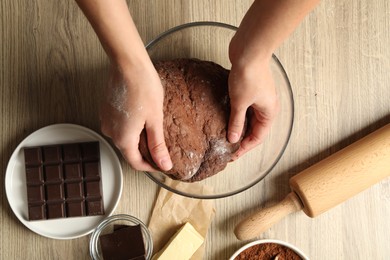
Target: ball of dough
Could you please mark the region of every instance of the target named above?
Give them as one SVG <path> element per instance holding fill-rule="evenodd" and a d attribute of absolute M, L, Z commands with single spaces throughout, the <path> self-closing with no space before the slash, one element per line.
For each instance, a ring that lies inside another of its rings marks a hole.
<path fill-rule="evenodd" d="M 162 61 L 155 63 L 155 67 L 160 77 L 164 90 L 164 101 L 163 105 L 164 119 L 163 124 L 166 144 L 173 163 L 173 168 L 165 174 L 174 179 L 190 182 L 199 181 L 211 176 L 223 170 L 231 159 L 233 154 L 238 150 L 240 143 L 230 144 L 227 139 L 227 129 L 230 111 L 230 105 L 228 93 L 228 79 L 229 71 L 215 63 L 193 59 L 177 59 L 168 61 Z M 149 152 L 147 145 L 147 137 L 143 131 L 140 142 L 140 151 L 146 160 L 156 167 Z"/>

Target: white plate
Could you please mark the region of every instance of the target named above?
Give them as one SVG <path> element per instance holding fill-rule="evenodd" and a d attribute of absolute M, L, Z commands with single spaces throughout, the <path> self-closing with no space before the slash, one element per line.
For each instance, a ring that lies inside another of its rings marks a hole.
<path fill-rule="evenodd" d="M 114 151 L 108 143 L 97 133 L 87 128 L 81 126 L 69 124 L 58 124 L 45 127 L 38 130 L 31 134 L 20 143 L 13 153 L 8 164 L 6 171 L 5 182 L 6 194 L 10 205 L 14 213 L 21 222 L 29 229 L 43 236 L 58 239 L 71 239 L 83 236 L 93 231 L 103 219 L 112 214 L 118 204 L 122 191 L 122 170 L 120 162 Z M 23 148 L 30 146 L 37 146 L 75 142 L 82 142 L 85 141 L 100 141 L 101 168 L 103 196 L 105 215 L 47 220 L 33 221 L 28 221 L 27 192 Z"/>

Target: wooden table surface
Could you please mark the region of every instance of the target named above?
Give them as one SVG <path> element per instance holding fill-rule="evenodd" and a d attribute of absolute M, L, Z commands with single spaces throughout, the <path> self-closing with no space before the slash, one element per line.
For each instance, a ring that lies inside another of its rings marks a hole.
<path fill-rule="evenodd" d="M 292 135 L 286 151 L 276 167 L 263 181 L 246 191 L 227 199 L 215 200 L 216 215 L 208 234 L 205 259 L 226 259 L 245 243 L 234 239 L 233 228 L 240 220 L 258 208 L 270 205 L 281 199 L 289 192 L 288 179 L 292 176 L 390 121 L 390 5 L 387 0 L 337 1 L 323 1 L 304 21 L 293 34 L 276 52 L 287 72 L 294 92 L 295 118 Z M 42 1 L 2 0 L 0 4 L 0 65 L 0 81 L 1 119 L 0 134 L 1 204 L 0 259 L 88 259 L 88 237 L 64 241 L 45 238 L 30 231 L 15 217 L 7 201 L 4 186 L 4 180 L 7 163 L 14 149 L 27 135 L 40 128 L 54 123 L 72 123 L 82 125 L 99 132 L 98 112 L 102 89 L 107 80 L 108 61 L 93 31 L 74 1 Z M 284 240 L 298 246 L 312 259 L 390 259 L 390 177 L 378 184 L 313 220 L 301 212 L 289 216 L 259 237 Z M 252 1 L 215 0 L 183 1 L 129 1 L 129 6 L 144 42 L 169 28 L 186 22 L 206 20 L 218 21 L 238 25 Z M 124 191 L 116 212 L 131 213 L 147 223 L 159 188 L 143 174 L 135 172 L 122 160 L 124 175 Z"/>

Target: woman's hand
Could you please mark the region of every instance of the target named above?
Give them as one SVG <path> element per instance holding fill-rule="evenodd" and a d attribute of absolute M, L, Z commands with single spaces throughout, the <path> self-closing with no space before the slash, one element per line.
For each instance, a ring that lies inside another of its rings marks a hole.
<path fill-rule="evenodd" d="M 250 113 L 249 124 L 247 134 L 244 138 L 238 151 L 237 151 L 235 159 L 256 146 L 261 142 L 269 131 L 273 120 L 279 109 L 278 99 L 269 65 L 272 55 L 275 50 L 293 31 L 306 15 L 309 12 L 318 4 L 319 0 L 308 0 L 298 1 L 290 0 L 278 1 L 256 0 L 245 15 L 238 29 L 229 46 L 229 56 L 232 66 L 229 78 L 229 93 L 231 101 L 231 114 L 228 129 L 228 140 L 233 143 L 238 141 L 242 132 L 246 113 L 248 109 Z"/>
<path fill-rule="evenodd" d="M 163 129 L 163 90 L 160 80 L 148 55 L 142 40 L 130 15 L 126 1 L 84 0 L 76 0 L 79 5 L 92 25 L 113 65 L 109 83 L 105 90 L 105 98 L 101 110 L 101 126 L 103 133 L 112 138 L 113 142 L 121 151 L 126 160 L 137 170 L 155 171 L 150 164 L 144 161 L 139 150 L 140 133 L 145 129 L 147 136 L 149 150 L 154 161 L 161 170 L 167 171 L 173 166 L 164 140 Z"/>
<path fill-rule="evenodd" d="M 165 144 L 163 132 L 163 89 L 159 78 L 153 66 L 141 66 L 122 68 L 116 66 L 112 68 L 109 82 L 105 92 L 105 98 L 101 110 L 101 128 L 104 134 L 111 138 L 126 159 L 135 170 L 156 171 L 152 166 L 143 159 L 138 147 L 141 133 L 145 127 L 148 143 L 148 147 L 154 161 L 160 169 L 166 171 L 172 168 L 172 163 L 167 149 Z"/>
<path fill-rule="evenodd" d="M 237 142 L 242 134 L 245 120 L 248 111 L 248 127 L 239 149 L 236 153 L 233 159 L 237 159 L 245 153 L 260 144 L 268 133 L 273 121 L 279 110 L 279 103 L 268 61 L 268 59 L 262 63 L 243 66 L 233 63 L 229 78 L 229 94 L 231 102 L 231 112 L 228 129 L 228 140 L 233 143 Z"/>

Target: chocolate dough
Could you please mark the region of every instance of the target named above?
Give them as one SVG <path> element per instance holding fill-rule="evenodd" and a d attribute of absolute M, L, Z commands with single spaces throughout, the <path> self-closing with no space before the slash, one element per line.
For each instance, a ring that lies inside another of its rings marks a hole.
<path fill-rule="evenodd" d="M 227 141 L 227 126 L 229 118 L 230 106 L 228 91 L 228 79 L 229 71 L 215 63 L 193 59 L 176 59 L 178 60 L 162 61 L 155 63 L 155 67 L 160 77 L 164 90 L 164 136 L 174 167 L 166 173 L 170 178 L 190 182 L 199 181 L 215 174 L 223 170 L 241 143 L 231 144 Z M 142 133 L 140 143 L 140 150 L 145 159 L 157 168 L 150 155 L 147 145 L 145 132 Z"/>

